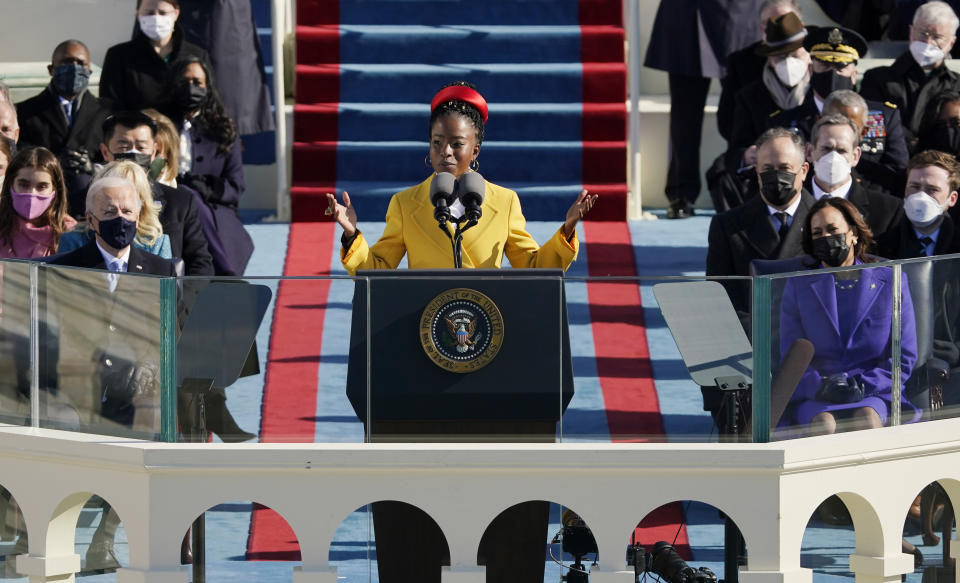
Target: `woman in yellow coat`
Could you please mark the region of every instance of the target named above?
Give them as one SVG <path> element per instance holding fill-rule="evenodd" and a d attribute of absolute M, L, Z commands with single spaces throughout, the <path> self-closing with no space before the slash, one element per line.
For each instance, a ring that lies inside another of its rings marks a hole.
<path fill-rule="evenodd" d="M 328 194 L 327 215 L 333 215 L 343 229 L 341 259 L 346 270 L 352 275 L 359 269 L 395 269 L 406 253 L 410 269 L 454 267 L 450 239 L 438 228 L 430 198 L 432 175 L 421 183 L 395 194 L 389 203 L 383 236 L 371 247 L 357 228 L 357 217 L 347 192 L 343 192 L 343 204 L 338 202 L 334 194 Z M 576 235 L 576 224 L 592 207 L 598 197 L 583 190 L 568 211 L 562 227 L 541 247 L 526 230 L 518 196 L 514 191 L 486 182 L 481 218 L 476 226 L 464 232 L 462 248 L 462 266 L 478 268 L 499 268 L 505 254 L 513 267 L 567 268 L 576 257 L 579 245 Z M 431 103 L 429 162 L 435 173 L 449 172 L 457 178 L 476 169 L 488 111 L 486 101 L 469 83 L 459 82 L 440 89 Z M 451 208 L 455 217 L 462 209 L 457 200 Z M 451 235 L 453 226 L 448 223 Z"/>

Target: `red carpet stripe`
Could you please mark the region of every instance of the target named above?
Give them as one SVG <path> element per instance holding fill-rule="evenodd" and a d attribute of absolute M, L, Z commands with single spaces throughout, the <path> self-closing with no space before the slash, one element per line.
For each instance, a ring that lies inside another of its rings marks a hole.
<path fill-rule="evenodd" d="M 598 377 L 600 381 L 611 439 L 616 442 L 643 441 L 648 436 L 663 436 L 665 432 L 658 401 L 645 331 L 639 285 L 637 281 L 614 282 L 594 281 L 587 284 Z M 606 276 L 637 277 L 629 229 L 626 223 L 598 222 L 586 221 L 584 227 L 588 262 L 588 272 L 591 277 Z M 675 541 L 679 551 L 689 552 L 689 542 L 680 505 L 675 503 L 660 508 L 645 517 L 634 533 L 635 540 L 649 549 L 658 540 Z"/>
<path fill-rule="evenodd" d="M 330 287 L 329 280 L 284 280 L 279 286 L 273 317 L 261 415 L 260 442 L 314 442 L 319 363 L 326 303 Z M 333 252 L 335 225 L 331 222 L 321 223 L 291 223 L 284 272 L 284 276 L 312 276 L 329 274 Z M 257 505 L 252 515 L 247 550 L 247 560 L 299 560 L 300 554 L 296 537 L 284 519 L 270 509 Z"/>

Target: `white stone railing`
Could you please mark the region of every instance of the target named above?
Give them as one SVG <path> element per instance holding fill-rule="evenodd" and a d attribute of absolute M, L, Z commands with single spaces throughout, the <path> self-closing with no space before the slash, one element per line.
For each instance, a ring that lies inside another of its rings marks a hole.
<path fill-rule="evenodd" d="M 443 582 L 484 582 L 483 568 L 476 565 L 480 529 L 505 509 L 520 502 L 546 499 L 576 510 L 591 528 L 598 542 L 600 561 L 590 572 L 593 583 L 630 583 L 634 574 L 625 572 L 624 548 L 639 519 L 661 505 L 678 500 L 698 500 L 717 507 L 738 523 L 749 550 L 748 564 L 739 574 L 744 583 L 795 583 L 811 581 L 811 571 L 800 567 L 801 540 L 808 520 L 821 501 L 837 493 L 851 512 L 856 534 L 856 552 L 849 561 L 859 583 L 892 582 L 913 569 L 913 557 L 900 552 L 904 520 L 915 496 L 928 484 L 938 480 L 955 504 L 960 498 L 960 419 L 770 444 L 214 444 L 165 444 L 20 427 L 0 426 L 0 482 L 21 506 L 29 540 L 29 554 L 17 558 L 17 569 L 33 582 L 72 580 L 81 563 L 73 548 L 77 519 L 86 500 L 94 493 L 108 500 L 123 520 L 129 548 L 129 567 L 118 570 L 119 583 L 186 583 L 189 571 L 179 564 L 180 541 L 194 517 L 225 500 L 252 500 L 270 507 L 285 518 L 299 540 L 303 564 L 293 575 L 294 583 L 336 583 L 336 570 L 328 565 L 328 551 L 338 525 L 357 508 L 378 500 L 398 500 L 415 505 L 435 519 L 449 544 L 451 567 L 444 569 Z M 960 556 L 960 541 L 953 541 L 952 557 Z"/>

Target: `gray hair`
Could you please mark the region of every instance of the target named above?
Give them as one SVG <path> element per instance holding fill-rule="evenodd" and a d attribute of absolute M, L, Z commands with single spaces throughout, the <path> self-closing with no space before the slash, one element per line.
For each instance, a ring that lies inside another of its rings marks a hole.
<path fill-rule="evenodd" d="M 0 102 L 12 103 L 11 99 L 8 85 L 4 82 L 0 80 Z"/>
<path fill-rule="evenodd" d="M 934 0 L 921 5 L 915 12 L 912 24 L 916 25 L 921 22 L 930 24 L 942 21 L 948 22 L 951 31 L 955 34 L 960 24 L 960 20 L 949 4 L 940 0 Z"/>
<path fill-rule="evenodd" d="M 763 13 L 769 9 L 785 5 L 790 6 L 792 11 L 796 13 L 798 16 L 802 17 L 802 11 L 796 0 L 764 0 L 761 6 L 758 14 L 762 16 Z"/>
<path fill-rule="evenodd" d="M 783 127 L 773 127 L 763 132 L 757 139 L 755 143 L 758 151 L 764 145 L 776 139 L 783 138 L 789 139 L 795 147 L 797 154 L 802 163 L 805 158 L 805 143 L 803 137 L 798 133 Z"/>
<path fill-rule="evenodd" d="M 824 109 L 837 105 L 847 108 L 858 108 L 867 113 L 868 107 L 866 102 L 861 95 L 852 90 L 837 90 L 830 93 L 830 94 L 824 102 Z"/>
<path fill-rule="evenodd" d="M 86 208 L 91 212 L 94 207 L 96 196 L 103 192 L 106 188 L 117 187 L 124 187 L 129 188 L 137 203 L 138 212 L 142 203 L 135 184 L 130 180 L 126 178 L 118 176 L 107 176 L 97 179 L 91 183 L 87 192 L 86 203 Z"/>
<path fill-rule="evenodd" d="M 859 130 L 852 120 L 841 114 L 831 114 L 822 117 L 816 122 L 811 131 L 811 142 L 815 147 L 818 141 L 821 128 L 828 125 L 836 125 L 850 127 L 852 134 L 852 147 L 856 148 L 859 144 Z"/>

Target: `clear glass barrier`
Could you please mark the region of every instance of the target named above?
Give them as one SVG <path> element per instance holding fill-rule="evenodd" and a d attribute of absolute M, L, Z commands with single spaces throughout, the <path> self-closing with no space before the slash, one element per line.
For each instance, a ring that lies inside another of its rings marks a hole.
<path fill-rule="evenodd" d="M 170 417 L 164 427 L 164 395 L 171 395 L 169 384 L 175 335 L 176 281 L 171 278 L 64 267 L 41 264 L 38 268 L 39 276 L 37 321 L 39 333 L 39 427 L 159 440 L 169 433 Z"/>
<path fill-rule="evenodd" d="M 347 375 L 350 352 L 355 280 L 345 277 L 307 278 L 215 278 L 183 277 L 176 380 L 177 438 L 184 441 L 305 443 L 320 442 L 364 442 L 363 426 L 347 396 Z M 361 372 L 365 367 L 365 360 L 359 361 Z"/>
<path fill-rule="evenodd" d="M 757 385 L 758 406 L 764 407 L 769 425 L 762 428 L 772 441 L 897 425 L 918 421 L 925 407 L 916 403 L 907 388 L 918 366 L 918 339 L 910 270 L 893 263 L 871 263 L 848 268 L 809 270 L 758 278 L 754 320 L 766 329 L 754 328 L 755 349 L 758 355 L 757 377 L 761 378 L 761 367 L 769 366 L 766 386 Z"/>
<path fill-rule="evenodd" d="M 30 347 L 31 325 L 31 278 L 30 262 L 6 261 L 0 264 L 0 329 L 0 422 L 9 424 L 22 425 L 30 425 L 31 355 Z"/>
<path fill-rule="evenodd" d="M 709 279 L 701 277 L 643 278 L 569 278 L 565 278 L 576 391 L 563 419 L 561 441 L 629 442 L 633 441 L 678 442 L 750 441 L 752 355 L 749 337 L 751 282 L 750 277 Z"/>

